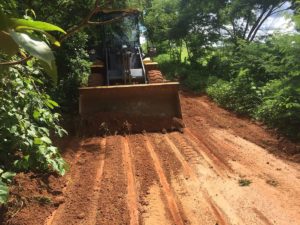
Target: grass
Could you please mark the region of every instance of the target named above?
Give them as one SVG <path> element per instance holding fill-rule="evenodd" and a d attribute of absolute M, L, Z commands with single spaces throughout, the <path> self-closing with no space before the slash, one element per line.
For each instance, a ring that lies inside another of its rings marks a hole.
<path fill-rule="evenodd" d="M 53 203 L 52 202 L 51 198 L 50 198 L 46 196 L 37 196 L 33 197 L 33 199 L 41 204 L 46 205 Z"/>
<path fill-rule="evenodd" d="M 251 186 L 249 185 L 253 182 L 251 180 L 245 179 L 240 179 L 239 182 L 239 186 L 243 187 L 247 186 Z"/>

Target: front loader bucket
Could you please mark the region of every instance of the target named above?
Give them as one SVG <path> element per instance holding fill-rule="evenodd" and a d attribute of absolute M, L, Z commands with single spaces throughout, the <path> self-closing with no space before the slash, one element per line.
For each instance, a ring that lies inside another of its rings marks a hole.
<path fill-rule="evenodd" d="M 81 119 L 81 128 L 85 134 L 105 133 L 153 131 L 172 130 L 179 129 L 183 127 L 180 103 L 178 92 L 179 84 L 176 82 L 169 82 L 171 83 L 130 85 L 110 86 L 92 87 L 80 88 L 80 101 L 79 108 Z"/>

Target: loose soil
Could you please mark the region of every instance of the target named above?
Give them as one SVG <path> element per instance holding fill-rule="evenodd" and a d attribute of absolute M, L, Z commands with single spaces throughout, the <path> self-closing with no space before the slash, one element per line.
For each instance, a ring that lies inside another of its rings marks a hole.
<path fill-rule="evenodd" d="M 181 100 L 183 115 L 186 126 L 183 132 L 161 133 L 147 133 L 123 136 L 115 135 L 104 137 L 82 138 L 66 138 L 61 145 L 64 157 L 70 163 L 70 172 L 62 178 L 52 175 L 18 174 L 11 189 L 11 198 L 7 209 L 2 211 L 1 224 L 28 225 L 91 224 L 116 225 L 124 224 L 171 225 L 175 224 L 216 225 L 243 224 L 256 225 L 298 225 L 300 220 L 300 168 L 299 159 L 300 151 L 299 144 L 293 143 L 279 136 L 273 131 L 268 130 L 263 126 L 246 118 L 240 118 L 214 104 L 205 96 L 198 96 L 182 93 Z"/>

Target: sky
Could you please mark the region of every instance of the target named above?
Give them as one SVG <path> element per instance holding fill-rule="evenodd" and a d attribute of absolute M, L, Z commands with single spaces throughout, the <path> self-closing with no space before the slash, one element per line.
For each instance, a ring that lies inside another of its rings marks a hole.
<path fill-rule="evenodd" d="M 287 10 L 289 11 L 284 11 L 277 14 L 275 14 L 271 16 L 265 21 L 260 30 L 258 33 L 258 36 L 263 35 L 269 35 L 275 33 L 283 33 L 287 34 L 288 33 L 292 33 L 296 32 L 295 27 L 295 25 L 291 18 L 287 18 L 293 14 L 293 10 Z M 286 3 L 278 10 L 282 10 L 287 8 L 290 7 L 290 3 Z"/>
<path fill-rule="evenodd" d="M 259 34 L 273 34 L 274 32 L 287 33 L 293 33 L 297 30 L 295 30 L 295 25 L 291 19 L 287 17 L 289 16 L 287 15 L 292 15 L 293 12 L 291 10 L 273 15 L 267 19 L 261 28 Z M 283 5 L 280 10 L 288 8 L 290 5 L 290 3 L 287 3 Z"/>

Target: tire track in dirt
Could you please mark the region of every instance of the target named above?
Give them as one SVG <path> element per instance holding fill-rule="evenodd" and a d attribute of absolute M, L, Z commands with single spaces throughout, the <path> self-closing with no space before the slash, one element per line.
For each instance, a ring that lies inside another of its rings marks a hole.
<path fill-rule="evenodd" d="M 215 153 L 216 149 L 215 151 L 213 148 L 217 149 L 214 144 L 210 142 L 208 144 L 208 140 L 205 138 L 201 137 L 198 133 L 194 134 L 194 132 L 188 128 L 186 128 L 185 131 L 185 135 L 186 139 L 190 142 L 188 143 L 193 146 L 197 151 L 209 164 L 219 176 L 223 177 L 227 177 L 234 172 L 227 162 L 225 163 L 223 158 Z"/>
<path fill-rule="evenodd" d="M 53 213 L 52 217 L 48 219 L 47 224 L 55 225 L 66 224 L 95 224 L 94 218 L 97 213 L 97 202 L 99 190 L 98 186 L 101 181 L 101 174 L 103 170 L 105 144 L 105 140 L 100 141 L 100 139 L 92 138 L 94 139 L 89 139 L 81 144 L 80 151 L 76 154 L 75 165 L 77 168 L 73 170 L 73 174 L 72 174 L 65 193 L 66 197 L 65 203 L 61 205 L 56 212 Z M 74 151 L 78 151 L 75 148 Z"/>
<path fill-rule="evenodd" d="M 195 184 L 201 186 L 201 191 L 206 201 L 210 206 L 211 209 L 218 220 L 218 224 L 264 224 L 268 225 L 267 218 L 264 214 L 254 207 L 253 208 L 257 210 L 252 213 L 251 210 L 246 212 L 244 210 L 242 216 L 241 214 L 240 207 L 251 207 L 243 204 L 245 203 L 230 205 L 233 203 L 230 198 L 226 195 L 222 194 L 222 186 L 228 186 L 229 184 L 229 189 L 237 190 L 236 183 L 229 180 L 224 183 L 224 178 L 218 177 L 211 177 L 211 173 L 206 172 L 202 173 L 203 166 L 201 165 L 198 170 L 198 164 L 187 164 L 189 156 L 185 156 L 185 147 L 188 141 L 182 137 L 186 136 L 178 133 L 173 133 L 168 135 L 169 137 L 170 147 L 174 150 L 176 157 L 186 160 L 185 164 L 192 168 L 188 170 L 194 170 L 195 176 L 191 177 L 193 180 L 193 177 L 197 176 L 197 171 L 200 171 L 200 176 L 195 180 Z M 243 198 L 251 193 L 243 192 L 245 190 L 240 188 L 239 192 L 244 193 Z M 252 197 L 253 201 L 255 198 L 253 195 Z M 259 211 L 259 216 L 256 215 Z M 172 139 L 176 140 L 174 143 Z M 196 188 L 189 188 L 193 190 Z"/>
<path fill-rule="evenodd" d="M 173 225 L 172 218 L 171 214 L 168 208 L 168 204 L 166 203 L 164 198 L 164 194 L 159 183 L 159 178 L 156 171 L 149 152 L 146 148 L 143 135 L 132 135 L 128 137 L 130 149 L 132 150 L 133 160 L 135 167 L 135 174 L 136 184 L 138 191 L 139 196 L 138 198 L 139 200 L 140 224 L 149 225 Z"/>
<path fill-rule="evenodd" d="M 111 136 L 107 137 L 105 162 L 104 171 L 102 178 L 102 182 L 100 191 L 99 195 L 98 206 L 98 211 L 96 220 L 98 225 L 118 225 L 129 224 L 130 218 L 130 213 L 128 208 L 127 195 L 127 184 L 128 186 L 127 176 L 125 172 L 125 168 L 123 155 L 124 148 L 123 137 L 119 136 Z"/>
<path fill-rule="evenodd" d="M 239 190 L 237 196 L 233 191 L 235 188 L 233 183 L 226 182 L 227 184 L 223 188 L 227 187 L 225 199 L 232 199 L 231 195 L 235 196 L 233 205 L 240 205 L 240 207 L 235 209 L 240 213 L 242 213 L 243 220 L 250 224 L 256 223 L 255 221 L 265 218 L 276 218 L 277 221 L 283 221 L 288 216 L 288 220 L 290 224 L 294 224 L 297 217 L 297 209 L 299 206 L 296 199 L 292 197 L 291 192 L 286 188 L 280 192 L 276 192 L 276 190 L 266 183 L 267 177 L 263 181 L 262 178 L 267 176 L 266 171 L 266 161 L 273 161 L 269 159 L 271 155 L 265 150 L 251 142 L 233 134 L 229 131 L 225 129 L 207 127 L 204 131 L 205 135 L 200 135 L 199 132 L 193 136 L 198 139 L 197 145 L 201 145 L 201 141 L 208 144 L 213 143 L 214 148 L 218 150 L 217 154 L 219 158 L 229 166 L 230 170 L 227 176 L 235 179 L 250 179 L 255 183 L 250 186 L 252 186 L 251 190 L 248 194 L 244 189 Z M 244 210 L 240 210 L 240 208 L 247 208 L 256 208 L 256 213 L 249 209 L 247 214 Z M 284 210 L 284 208 L 290 208 L 288 214 L 283 214 L 279 212 Z M 287 186 L 291 186 L 290 179 L 283 178 Z M 283 200 L 281 199 L 286 199 L 283 204 L 283 207 L 275 203 Z M 260 159 L 265 159 L 265 161 L 256 162 L 255 157 L 252 156 L 255 155 Z M 253 202 L 259 202 L 259 204 L 252 204 L 247 200 L 252 198 Z M 259 156 L 258 147 L 265 156 Z M 275 206 L 268 210 L 268 205 L 272 203 Z M 212 190 L 218 191 L 218 189 L 211 185 Z M 299 189 L 292 185 L 291 189 L 296 190 Z M 186 129 L 194 132 L 195 126 L 191 129 Z M 277 162 L 273 165 L 277 164 L 280 168 L 281 163 Z M 206 187 L 210 188 L 208 181 Z M 272 171 L 269 170 L 272 175 L 275 169 Z M 295 171 L 291 174 L 298 174 Z M 261 212 L 258 217 L 257 212 Z M 226 180 L 226 176 L 224 176 L 224 181 Z M 265 221 L 261 221 L 262 225 Z M 295 191 L 293 193 L 295 196 Z"/>
<path fill-rule="evenodd" d="M 242 215 L 239 207 L 250 207 L 240 202 L 238 209 L 237 206 L 239 204 L 233 204 L 228 196 L 222 194 L 222 186 L 226 186 L 229 185 L 229 188 L 235 190 L 237 185 L 231 182 L 228 178 L 216 177 L 212 177 L 206 176 L 212 173 L 204 173 L 200 172 L 200 178 L 201 176 L 205 179 L 205 183 L 202 182 L 202 192 L 205 193 L 205 197 L 207 200 L 218 219 L 219 219 L 224 223 L 226 218 L 232 224 L 246 224 L 242 221 L 247 221 L 246 225 L 247 224 L 263 224 L 270 225 L 266 221 L 264 214 L 257 209 L 254 215 L 250 209 L 246 214 L 244 210 Z M 172 145 L 177 146 L 181 149 L 181 146 L 185 146 L 189 141 L 185 136 L 178 133 L 173 133 L 169 135 L 173 140 L 173 138 L 177 141 Z M 191 164 L 192 167 L 195 168 L 195 171 L 200 171 L 204 168 L 202 166 L 197 170 L 198 164 Z M 182 152 L 183 156 L 185 156 L 184 148 L 182 148 Z M 244 190 L 240 189 L 238 193 L 242 194 Z M 250 194 L 244 193 L 244 198 Z M 237 175 L 233 174 L 230 176 L 237 177 Z M 258 211 L 261 215 L 256 216 Z M 188 156 L 185 157 L 188 161 Z M 229 180 L 227 181 L 224 183 L 225 180 Z M 201 180 L 198 181 L 201 183 Z"/>
<path fill-rule="evenodd" d="M 99 167 L 98 167 L 95 179 L 96 179 L 96 183 L 93 191 L 95 192 L 94 197 L 92 200 L 91 209 L 90 208 L 91 213 L 89 215 L 88 221 L 92 221 L 89 223 L 92 225 L 96 224 L 97 221 L 96 220 L 97 216 L 98 204 L 101 187 L 102 178 L 104 170 L 105 162 L 106 141 L 106 138 L 103 138 L 100 143 L 101 149 Z"/>
<path fill-rule="evenodd" d="M 176 198 L 169 184 L 163 169 L 160 162 L 159 158 L 154 149 L 154 148 L 149 140 L 148 136 L 145 136 L 144 139 L 146 146 L 146 147 L 149 152 L 152 159 L 161 184 L 164 192 L 165 198 L 166 196 L 167 201 L 173 220 L 176 225 L 184 225 L 184 221 L 179 210 L 179 208 L 176 201 Z"/>
<path fill-rule="evenodd" d="M 181 163 L 186 174 L 189 174 L 190 181 L 185 180 L 186 189 L 189 194 L 195 198 L 196 195 L 200 202 L 201 206 L 197 206 L 202 209 L 203 208 L 210 208 L 210 213 L 216 218 L 217 222 L 216 224 L 223 225 L 227 225 L 231 224 L 227 221 L 233 221 L 233 224 L 243 224 L 239 218 L 236 213 L 232 213 L 233 211 L 229 205 L 225 203 L 225 210 L 223 211 L 217 204 L 213 199 L 213 198 L 206 189 L 200 186 L 201 180 L 194 171 L 195 169 L 191 167 L 185 157 L 177 147 L 177 145 L 171 140 L 170 135 L 165 135 L 164 138 L 166 142 L 170 147 L 170 149 L 175 155 Z M 178 144 L 178 146 L 187 146 L 182 140 Z M 209 224 L 206 220 L 199 222 L 199 224 Z M 226 215 L 224 211 L 228 211 L 227 209 L 232 211 Z M 183 136 L 180 134 L 176 133 L 176 136 Z M 198 193 L 193 191 L 198 189 Z M 175 134 L 171 135 L 174 136 Z"/>
<path fill-rule="evenodd" d="M 74 144 L 75 140 L 71 140 L 67 147 L 66 146 L 67 150 L 64 156 L 65 160 L 67 161 L 70 168 L 70 172 L 66 174 L 66 181 L 65 186 L 62 191 L 64 196 L 65 194 L 66 196 L 67 191 L 69 191 L 71 185 L 70 184 L 72 180 L 72 177 L 75 177 L 77 174 L 77 170 L 72 170 L 73 167 L 76 166 L 77 163 L 82 153 L 81 151 L 82 149 L 82 141 L 78 141 L 80 142 L 78 151 L 74 152 L 74 147 L 71 145 L 75 145 L 76 147 L 76 144 Z M 61 204 L 60 204 L 58 208 L 53 211 L 49 217 L 45 220 L 44 225 L 52 225 L 53 223 L 53 221 L 59 211 L 62 211 L 62 207 L 63 209 L 65 205 L 65 203 Z"/>
<path fill-rule="evenodd" d="M 236 171 L 244 177 L 245 176 L 253 182 L 252 191 L 248 193 L 248 197 L 261 203 L 253 206 L 254 213 L 260 218 L 272 218 L 279 222 L 280 221 L 290 224 L 296 224 L 300 217 L 299 218 L 300 197 L 296 197 L 300 195 L 300 183 L 297 177 L 298 172 L 295 168 L 285 163 L 254 143 L 232 134 L 226 130 L 220 130 L 212 129 L 211 136 L 218 145 L 222 145 L 225 152 L 230 152 L 230 156 L 223 156 L 236 159 L 232 163 Z M 267 205 L 274 205 L 271 209 Z M 284 210 L 288 207 L 288 211 Z M 276 203 L 281 202 L 281 204 Z"/>
<path fill-rule="evenodd" d="M 128 192 L 127 197 L 127 201 L 130 217 L 130 225 L 138 225 L 139 223 L 139 214 L 137 202 L 137 194 L 136 185 L 133 166 L 132 163 L 132 154 L 131 150 L 129 146 L 128 137 L 122 137 L 123 151 L 123 155 L 125 167 L 125 171 L 127 175 L 127 188 Z"/>

